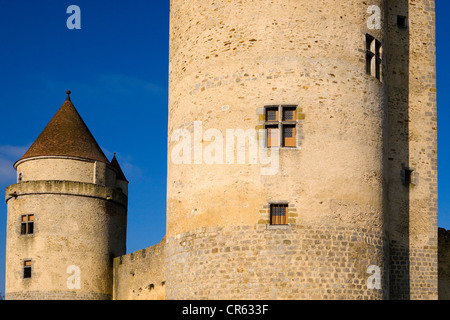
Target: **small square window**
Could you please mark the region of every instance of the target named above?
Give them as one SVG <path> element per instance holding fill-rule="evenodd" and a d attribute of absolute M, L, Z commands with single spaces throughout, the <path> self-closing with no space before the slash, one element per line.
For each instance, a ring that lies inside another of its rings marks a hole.
<path fill-rule="evenodd" d="M 403 173 L 403 183 L 404 185 L 408 185 L 412 184 L 413 181 L 412 180 L 413 172 L 414 170 L 408 168 L 404 168 Z"/>
<path fill-rule="evenodd" d="M 294 107 L 283 107 L 283 121 L 295 121 L 295 114 L 296 108 Z"/>
<path fill-rule="evenodd" d="M 286 126 L 284 129 L 285 135 L 284 133 L 285 138 L 292 138 L 294 135 L 293 130 L 295 129 L 292 127 Z"/>
<path fill-rule="evenodd" d="M 271 204 L 270 207 L 270 221 L 271 225 L 286 225 L 287 223 L 287 212 L 288 204 Z"/>
<path fill-rule="evenodd" d="M 407 21 L 408 21 L 406 16 L 397 15 L 397 26 L 400 28 L 407 28 Z"/>
<path fill-rule="evenodd" d="M 409 187 L 410 186 L 416 186 L 418 183 L 419 178 L 419 174 L 416 170 L 415 168 L 407 167 L 403 164 L 402 163 L 402 168 L 400 173 L 401 179 L 402 184 Z"/>
<path fill-rule="evenodd" d="M 278 115 L 279 112 L 278 107 L 270 107 L 266 108 L 266 121 L 278 121 L 279 118 Z"/>

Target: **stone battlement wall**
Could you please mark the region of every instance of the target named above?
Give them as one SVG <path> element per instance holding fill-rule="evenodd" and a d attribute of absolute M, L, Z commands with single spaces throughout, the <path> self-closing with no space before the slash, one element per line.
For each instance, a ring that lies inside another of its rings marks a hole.
<path fill-rule="evenodd" d="M 113 300 L 161 300 L 165 299 L 165 254 L 166 240 L 164 237 L 159 244 L 122 256 L 118 257 L 114 259 L 114 287 Z"/>

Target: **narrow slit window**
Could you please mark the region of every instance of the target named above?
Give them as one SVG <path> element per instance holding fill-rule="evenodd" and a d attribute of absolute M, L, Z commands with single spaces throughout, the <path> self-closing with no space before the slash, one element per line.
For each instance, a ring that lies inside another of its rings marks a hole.
<path fill-rule="evenodd" d="M 375 62 L 376 66 L 375 64 L 375 77 L 379 80 L 381 80 L 381 61 L 377 59 Z"/>
<path fill-rule="evenodd" d="M 271 220 L 270 218 L 271 224 L 272 225 L 286 225 L 287 223 L 287 211 L 288 205 L 286 204 L 271 204 L 270 208 Z"/>
<path fill-rule="evenodd" d="M 24 263 L 23 271 L 23 275 L 24 279 L 26 279 L 31 278 L 32 274 L 32 264 L 31 260 L 25 260 Z"/>
<path fill-rule="evenodd" d="M 30 215 L 22 215 L 21 218 L 21 234 L 24 235 L 29 234 L 33 234 L 34 232 L 34 215 L 32 214 L 28 214 Z"/>
<path fill-rule="evenodd" d="M 371 50 L 372 52 L 372 44 L 375 39 L 375 38 L 368 34 L 366 34 L 366 51 L 370 52 Z"/>
<path fill-rule="evenodd" d="M 381 66 L 382 56 L 382 49 L 381 44 L 379 41 L 375 40 L 375 77 L 379 80 L 381 80 L 381 72 L 382 64 Z"/>
<path fill-rule="evenodd" d="M 366 73 L 370 75 L 372 74 L 372 62 L 374 57 L 373 53 L 369 52 L 367 52 L 366 55 Z"/>

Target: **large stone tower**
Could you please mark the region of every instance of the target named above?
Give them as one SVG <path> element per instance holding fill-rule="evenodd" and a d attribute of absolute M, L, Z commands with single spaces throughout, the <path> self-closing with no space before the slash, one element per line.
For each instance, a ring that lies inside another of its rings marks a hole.
<path fill-rule="evenodd" d="M 112 263 L 114 257 L 125 254 L 126 248 L 126 226 L 128 183 L 115 157 L 110 162 L 105 156 L 70 100 L 68 91 L 67 99 L 23 157 L 14 164 L 17 171 L 17 183 L 6 188 L 7 216 L 6 285 L 6 299 L 112 299 L 113 278 Z"/>
<path fill-rule="evenodd" d="M 171 0 L 170 31 L 169 133 L 168 161 L 166 295 L 168 299 L 346 299 L 437 298 L 436 122 L 434 50 L 434 0 L 355 1 L 297 0 L 194 1 Z"/>

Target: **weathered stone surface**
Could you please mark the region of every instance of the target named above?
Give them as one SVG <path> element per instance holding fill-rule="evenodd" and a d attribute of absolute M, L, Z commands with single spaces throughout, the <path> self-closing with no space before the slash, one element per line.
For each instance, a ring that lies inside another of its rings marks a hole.
<path fill-rule="evenodd" d="M 139 251 L 115 258 L 114 261 L 114 291 L 113 300 L 165 300 L 165 285 L 166 277 L 165 273 L 166 239 L 164 238 L 159 244 Z"/>
<path fill-rule="evenodd" d="M 381 8 L 381 28 L 371 28 L 367 22 L 373 12 L 365 1 L 289 0 L 195 1 L 171 0 L 167 202 L 167 235 L 158 245 L 125 255 L 127 183 L 116 181 L 118 173 L 105 162 L 68 156 L 28 158 L 16 164 L 19 182 L 6 189 L 8 211 L 7 298 L 12 299 L 334 299 L 438 299 L 450 299 L 448 232 L 437 229 L 437 143 L 435 21 L 435 0 L 373 0 L 369 6 Z M 239 133 L 257 132 L 256 139 L 263 139 L 267 120 L 265 106 L 295 105 L 295 147 L 274 149 L 262 148 L 272 162 L 263 162 L 260 153 L 250 157 L 251 140 L 240 145 Z M 382 71 L 379 79 L 366 72 L 366 34 L 375 37 L 382 46 Z M 64 268 L 69 264 L 82 266 L 83 283 L 81 291 L 66 290 Z M 175 132 L 188 133 L 192 148 L 182 164 L 171 158 L 180 140 L 172 139 Z M 287 204 L 287 225 L 271 225 L 270 204 Z M 35 235 L 20 237 L 20 216 L 26 212 L 36 215 Z M 33 281 L 21 278 L 21 264 L 25 258 L 33 261 Z M 224 139 L 221 146 L 210 152 L 220 134 Z M 406 16 L 406 27 L 397 25 L 398 16 Z M 273 165 L 276 170 L 268 175 L 261 172 Z M 232 133 L 233 144 L 229 144 L 227 133 Z"/>

